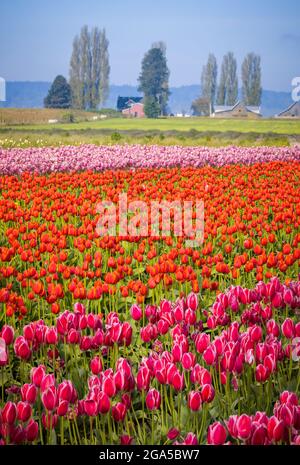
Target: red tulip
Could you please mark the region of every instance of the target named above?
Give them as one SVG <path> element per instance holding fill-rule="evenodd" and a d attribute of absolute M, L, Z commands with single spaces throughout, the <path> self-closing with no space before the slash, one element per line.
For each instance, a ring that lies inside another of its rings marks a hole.
<path fill-rule="evenodd" d="M 142 318 L 143 314 L 141 308 L 137 305 L 135 304 L 131 306 L 130 311 L 131 316 L 135 321 L 139 321 Z"/>
<path fill-rule="evenodd" d="M 98 411 L 102 414 L 106 414 L 110 409 L 110 399 L 108 395 L 104 392 L 100 392 L 98 396 Z"/>
<path fill-rule="evenodd" d="M 193 310 L 189 308 L 185 311 L 185 323 L 190 325 L 194 325 L 196 322 L 196 312 Z"/>
<path fill-rule="evenodd" d="M 56 387 L 54 385 L 50 385 L 42 394 L 41 399 L 44 406 L 48 411 L 53 411 L 56 407 L 58 402 L 57 393 Z"/>
<path fill-rule="evenodd" d="M 4 325 L 1 330 L 0 335 L 4 340 L 6 344 L 7 345 L 13 344 L 12 343 L 14 339 L 14 331 L 13 327 L 8 325 Z"/>
<path fill-rule="evenodd" d="M 198 441 L 196 435 L 194 433 L 190 432 L 188 432 L 182 444 L 187 445 L 198 445 Z"/>
<path fill-rule="evenodd" d="M 292 339 L 294 336 L 295 338 L 295 328 L 293 320 L 289 318 L 286 318 L 281 326 L 281 328 L 283 335 L 288 339 Z"/>
<path fill-rule="evenodd" d="M 227 432 L 224 426 L 219 422 L 216 422 L 209 426 L 208 430 L 207 439 L 207 443 L 213 445 L 222 445 L 225 443 L 227 436 Z"/>
<path fill-rule="evenodd" d="M 261 364 L 257 365 L 255 372 L 256 381 L 259 382 L 265 382 L 269 377 L 270 373 L 268 368 Z"/>
<path fill-rule="evenodd" d="M 57 415 L 61 417 L 65 416 L 67 414 L 69 406 L 69 402 L 66 400 L 60 400 L 57 409 Z"/>
<path fill-rule="evenodd" d="M 196 360 L 196 355 L 190 352 L 187 352 L 183 354 L 182 359 L 182 365 L 185 370 L 191 370 L 195 364 Z"/>
<path fill-rule="evenodd" d="M 41 392 L 44 392 L 47 388 L 51 386 L 55 386 L 55 378 L 54 374 L 45 374 L 43 378 L 42 379 L 40 386 Z"/>
<path fill-rule="evenodd" d="M 31 416 L 32 414 L 32 409 L 30 403 L 19 401 L 16 407 L 17 409 L 17 419 L 23 422 L 27 422 Z"/>
<path fill-rule="evenodd" d="M 23 329 L 23 334 L 26 340 L 29 341 L 33 341 L 35 334 L 35 328 L 33 324 L 27 324 L 29 325 L 25 325 Z"/>
<path fill-rule="evenodd" d="M 8 401 L 4 406 L 2 410 L 2 419 L 3 423 L 8 423 L 6 424 L 12 425 L 15 421 L 17 415 L 17 411 L 15 403 Z"/>
<path fill-rule="evenodd" d="M 173 376 L 172 377 L 171 383 L 175 390 L 179 391 L 183 390 L 184 386 L 184 375 L 179 373 L 180 372 L 175 372 Z"/>
<path fill-rule="evenodd" d="M 268 437 L 269 439 L 275 441 L 273 442 L 278 442 L 282 440 L 284 436 L 284 423 L 283 421 L 278 419 L 276 416 L 273 416 L 269 418 L 267 428 Z"/>
<path fill-rule="evenodd" d="M 134 439 L 134 438 L 128 435 L 122 435 L 120 438 L 120 444 L 123 445 L 131 445 Z"/>
<path fill-rule="evenodd" d="M 116 392 L 116 388 L 115 383 L 113 378 L 109 376 L 105 377 L 104 376 L 102 383 L 102 389 L 110 398 L 114 396 Z"/>
<path fill-rule="evenodd" d="M 279 397 L 280 403 L 288 403 L 297 406 L 299 402 L 298 400 L 298 396 L 294 393 L 286 390 L 280 394 L 280 399 Z"/>
<path fill-rule="evenodd" d="M 254 423 L 252 427 L 252 434 L 250 443 L 253 445 L 264 445 L 267 437 L 267 429 L 265 425 L 261 424 L 256 424 Z"/>
<path fill-rule="evenodd" d="M 30 404 L 34 404 L 36 400 L 37 394 L 37 387 L 33 384 L 24 384 L 21 389 L 21 392 L 22 400 L 27 402 Z"/>
<path fill-rule="evenodd" d="M 212 365 L 216 362 L 217 356 L 216 350 L 214 345 L 210 345 L 204 352 L 203 354 L 203 358 L 207 364 L 208 365 Z"/>
<path fill-rule="evenodd" d="M 64 380 L 58 387 L 57 393 L 58 393 L 59 400 L 63 400 L 69 402 L 71 402 L 74 390 L 74 388 L 72 382 L 67 380 Z"/>
<path fill-rule="evenodd" d="M 259 342 L 262 338 L 262 328 L 259 326 L 255 325 L 250 328 L 249 333 L 251 341 L 255 342 L 255 343 Z"/>
<path fill-rule="evenodd" d="M 201 395 L 202 401 L 208 403 L 212 402 L 215 396 L 215 391 L 212 385 L 210 384 L 204 384 L 201 390 Z"/>
<path fill-rule="evenodd" d="M 177 438 L 180 433 L 180 431 L 176 428 L 172 428 L 168 431 L 167 436 L 169 440 L 173 440 Z"/>
<path fill-rule="evenodd" d="M 50 327 L 46 329 L 45 336 L 45 340 L 47 344 L 56 345 L 58 341 L 58 337 L 57 330 L 55 327 Z"/>
<path fill-rule="evenodd" d="M 84 409 L 86 414 L 91 417 L 96 416 L 98 412 L 98 405 L 96 400 L 90 399 L 86 399 L 88 400 L 84 400 Z"/>
<path fill-rule="evenodd" d="M 159 391 L 157 391 L 157 390 L 153 388 L 149 390 L 146 396 L 146 405 L 149 410 L 152 410 L 159 409 L 161 401 L 161 397 Z"/>
<path fill-rule="evenodd" d="M 193 411 L 199 411 L 201 407 L 202 402 L 201 395 L 199 391 L 190 391 L 188 397 L 188 407 Z"/>
<path fill-rule="evenodd" d="M 32 419 L 28 422 L 28 423 L 25 429 L 27 441 L 32 442 L 38 437 L 38 423 Z"/>
<path fill-rule="evenodd" d="M 139 391 L 144 390 L 148 391 L 150 383 L 150 372 L 148 368 L 149 367 L 143 366 L 139 368 L 136 381 L 137 385 Z"/>
<path fill-rule="evenodd" d="M 32 382 L 35 386 L 40 387 L 41 385 L 42 380 L 44 377 L 46 373 L 45 368 L 43 365 L 39 365 L 38 367 L 34 368 L 32 368 L 30 373 Z"/>
<path fill-rule="evenodd" d="M 123 403 L 119 402 L 117 404 L 112 407 L 112 414 L 113 418 L 116 422 L 120 422 L 124 420 L 126 415 L 127 410 L 125 405 Z"/>
<path fill-rule="evenodd" d="M 198 299 L 197 294 L 193 293 L 191 293 L 187 296 L 186 301 L 187 307 L 194 311 L 197 309 L 198 305 Z"/>
<path fill-rule="evenodd" d="M 245 414 L 241 414 L 243 415 L 238 416 L 236 421 L 236 425 L 237 435 L 239 439 L 243 439 L 244 440 L 249 438 L 251 434 L 252 422 L 252 421 L 251 417 Z"/>
<path fill-rule="evenodd" d="M 14 345 L 14 349 L 16 356 L 22 359 L 27 360 L 31 357 L 31 350 L 26 340 L 23 336 L 19 336 L 15 341 Z"/>

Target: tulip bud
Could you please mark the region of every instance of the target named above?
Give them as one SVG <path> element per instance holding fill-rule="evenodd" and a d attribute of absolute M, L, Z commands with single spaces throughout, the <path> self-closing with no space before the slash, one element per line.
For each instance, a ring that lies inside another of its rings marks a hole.
<path fill-rule="evenodd" d="M 46 373 L 45 371 L 45 367 L 42 365 L 37 366 L 39 367 L 33 368 L 32 368 L 30 373 L 32 382 L 35 386 L 40 387 L 41 385 L 42 380 L 44 377 Z"/>
<path fill-rule="evenodd" d="M 110 398 L 114 396 L 116 392 L 116 388 L 115 383 L 113 378 L 109 376 L 108 376 L 104 378 L 102 384 L 102 391 L 106 393 Z"/>
<path fill-rule="evenodd" d="M 55 327 L 48 327 L 45 333 L 45 340 L 47 344 L 56 345 L 58 341 L 58 337 L 57 330 Z"/>
<path fill-rule="evenodd" d="M 27 441 L 32 442 L 38 437 L 38 423 L 32 419 L 28 422 L 28 423 L 25 429 Z"/>
<path fill-rule="evenodd" d="M 41 399 L 43 404 L 46 409 L 46 410 L 51 411 L 55 410 L 58 401 L 56 388 L 54 385 L 50 385 L 42 394 Z"/>
<path fill-rule="evenodd" d="M 190 352 L 187 352 L 183 354 L 182 359 L 182 365 L 185 370 L 191 370 L 195 364 L 196 360 L 196 355 Z"/>
<path fill-rule="evenodd" d="M 224 426 L 219 422 L 216 422 L 209 426 L 208 430 L 207 439 L 207 443 L 213 445 L 222 445 L 226 442 L 227 432 Z"/>
<path fill-rule="evenodd" d="M 143 314 L 141 308 L 137 305 L 135 304 L 131 306 L 130 311 L 131 316 L 135 321 L 139 321 L 142 318 Z"/>
<path fill-rule="evenodd" d="M 196 435 L 194 433 L 190 432 L 188 432 L 183 442 L 184 445 L 198 445 L 198 441 Z"/>
<path fill-rule="evenodd" d="M 190 308 L 188 308 L 185 313 L 185 323 L 190 325 L 194 325 L 196 322 L 196 312 Z"/>
<path fill-rule="evenodd" d="M 201 353 L 202 354 L 208 347 L 210 343 L 210 337 L 208 334 L 204 333 L 199 333 L 201 334 L 197 335 L 195 342 L 197 352 Z"/>
<path fill-rule="evenodd" d="M 252 421 L 251 417 L 245 414 L 241 414 L 243 415 L 238 416 L 236 422 L 236 426 L 237 434 L 238 438 L 244 440 L 249 438 L 251 434 L 252 425 Z"/>
<path fill-rule="evenodd" d="M 188 397 L 188 407 L 193 411 L 199 411 L 201 407 L 202 402 L 201 395 L 199 391 L 190 391 Z"/>
<path fill-rule="evenodd" d="M 179 430 L 175 428 L 171 428 L 168 432 L 167 434 L 167 438 L 170 440 L 173 440 L 177 438 L 180 433 L 180 431 Z"/>
<path fill-rule="evenodd" d="M 212 402 L 215 396 L 215 392 L 213 386 L 210 384 L 204 384 L 201 391 L 201 397 L 203 402 L 209 403 Z"/>
<path fill-rule="evenodd" d="M 204 352 L 203 354 L 203 358 L 207 364 L 208 365 L 212 365 L 216 362 L 217 356 L 216 350 L 214 345 L 211 344 Z"/>
<path fill-rule="evenodd" d="M 91 417 L 96 416 L 98 412 L 98 405 L 96 400 L 90 399 L 88 399 L 84 401 L 84 409 L 86 414 Z"/>
<path fill-rule="evenodd" d="M 184 386 L 184 375 L 179 373 L 180 372 L 175 372 L 173 376 L 172 377 L 171 383 L 174 388 L 176 391 L 180 391 L 183 390 Z"/>
<path fill-rule="evenodd" d="M 194 311 L 196 311 L 196 310 L 198 306 L 198 299 L 197 294 L 196 294 L 192 292 L 187 296 L 186 301 L 187 307 Z"/>
<path fill-rule="evenodd" d="M 46 374 L 42 379 L 40 386 L 41 392 L 45 391 L 48 387 L 53 386 L 55 386 L 55 378 L 54 374 Z"/>
<path fill-rule="evenodd" d="M 161 397 L 159 391 L 156 391 L 158 390 L 152 388 L 152 389 L 149 390 L 146 396 L 146 405 L 149 410 L 152 410 L 159 409 L 161 401 Z"/>
<path fill-rule="evenodd" d="M 268 421 L 267 430 L 268 438 L 273 441 L 278 442 L 282 440 L 284 436 L 284 423 L 283 421 L 278 419 L 276 416 L 271 416 Z"/>
<path fill-rule="evenodd" d="M 16 406 L 14 402 L 8 401 L 4 406 L 2 410 L 2 419 L 3 423 L 8 423 L 6 424 L 12 425 L 15 421 L 17 414 Z"/>
<path fill-rule="evenodd" d="M 259 382 L 265 382 L 269 377 L 270 373 L 268 368 L 261 364 L 257 365 L 255 372 L 256 381 Z"/>
<path fill-rule="evenodd" d="M 286 318 L 281 326 L 281 329 L 284 336 L 288 339 L 292 339 L 295 335 L 295 329 L 293 320 L 289 318 Z"/>
<path fill-rule="evenodd" d="M 21 392 L 22 400 L 27 402 L 30 404 L 34 404 L 36 400 L 37 394 L 37 387 L 33 384 L 24 384 L 21 389 Z"/>
<path fill-rule="evenodd" d="M 74 389 L 72 382 L 70 381 L 64 380 L 58 387 L 58 394 L 59 400 L 64 400 L 68 402 L 71 402 Z"/>
<path fill-rule="evenodd" d="M 117 404 L 112 407 L 112 414 L 113 418 L 116 422 L 120 422 L 124 420 L 126 415 L 127 410 L 125 405 L 121 402 L 118 402 Z"/>
<path fill-rule="evenodd" d="M 110 401 L 109 397 L 106 393 L 101 391 L 98 396 L 98 409 L 101 414 L 106 414 L 110 409 Z"/>
<path fill-rule="evenodd" d="M 29 403 L 20 401 L 17 405 L 17 419 L 23 422 L 27 422 L 31 416 L 32 414 L 32 409 L 30 404 Z"/>
<path fill-rule="evenodd" d="M 0 335 L 4 340 L 6 344 L 7 345 L 13 344 L 12 343 L 14 339 L 14 331 L 13 327 L 8 325 L 4 325 L 1 330 Z"/>
<path fill-rule="evenodd" d="M 267 435 L 267 429 L 265 425 L 256 423 L 258 424 L 253 424 L 252 428 L 252 432 L 251 441 L 250 440 L 251 445 L 264 445 Z"/>
<path fill-rule="evenodd" d="M 128 435 L 122 435 L 120 438 L 120 444 L 123 445 L 131 445 L 133 440 L 134 440 L 134 438 Z"/>
<path fill-rule="evenodd" d="M 69 406 L 69 402 L 66 400 L 60 400 L 57 409 L 57 415 L 61 417 L 65 416 L 67 414 Z"/>

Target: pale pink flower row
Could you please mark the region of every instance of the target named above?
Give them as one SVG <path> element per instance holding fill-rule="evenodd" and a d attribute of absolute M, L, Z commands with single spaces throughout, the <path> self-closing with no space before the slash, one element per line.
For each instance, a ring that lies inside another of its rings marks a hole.
<path fill-rule="evenodd" d="M 45 173 L 63 171 L 79 171 L 86 170 L 101 171 L 109 169 L 115 170 L 120 169 L 155 168 L 167 168 L 177 166 L 183 167 L 222 166 L 230 164 L 241 164 L 248 165 L 260 162 L 283 161 L 300 161 L 300 147 L 237 147 L 233 146 L 219 148 L 197 147 L 167 146 L 117 145 L 107 146 L 82 145 L 80 146 L 70 146 L 35 148 L 24 148 L 0 149 L 0 174 L 19 174 L 27 172 Z"/>

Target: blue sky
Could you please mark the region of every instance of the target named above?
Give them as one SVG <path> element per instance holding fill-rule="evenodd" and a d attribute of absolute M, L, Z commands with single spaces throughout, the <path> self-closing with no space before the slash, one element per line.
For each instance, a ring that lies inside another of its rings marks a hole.
<path fill-rule="evenodd" d="M 171 72 L 170 85 L 177 85 L 199 83 L 202 66 L 205 62 L 210 51 L 215 53 L 220 66 L 222 57 L 229 50 L 234 52 L 238 61 L 239 70 L 244 55 L 249 51 L 254 51 L 260 54 L 262 59 L 263 87 L 267 89 L 287 91 L 291 89 L 291 78 L 300 75 L 300 0 L 249 0 L 159 0 L 53 0 L 49 1 L 33 0 L 0 0 L 0 75 L 7 80 L 51 80 L 58 74 L 68 75 L 73 36 L 79 32 L 82 25 L 105 27 L 110 43 L 111 84 L 136 84 L 143 55 L 153 41 L 162 40 L 166 42 L 168 63 Z"/>

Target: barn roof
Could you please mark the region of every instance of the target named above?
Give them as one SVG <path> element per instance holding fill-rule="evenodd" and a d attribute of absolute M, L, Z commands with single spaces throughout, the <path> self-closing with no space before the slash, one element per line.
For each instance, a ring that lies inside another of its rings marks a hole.
<path fill-rule="evenodd" d="M 299 105 L 300 107 L 300 102 L 298 101 L 294 102 L 293 102 L 289 107 L 277 114 L 277 116 L 280 116 L 285 113 L 289 111 L 295 106 Z"/>
<path fill-rule="evenodd" d="M 143 97 L 139 97 L 135 96 L 134 97 L 122 96 L 118 96 L 117 105 L 117 110 L 121 111 L 127 108 L 129 108 L 130 104 L 135 103 L 139 103 L 141 102 Z"/>
<path fill-rule="evenodd" d="M 246 108 L 247 111 L 252 112 L 258 114 L 260 114 L 260 107 L 256 106 L 252 106 L 246 105 L 242 102 L 238 101 L 237 103 L 231 106 L 225 106 L 227 105 L 219 106 L 215 106 L 214 108 L 214 112 L 216 113 L 229 112 L 234 110 L 237 106 L 242 105 Z"/>

